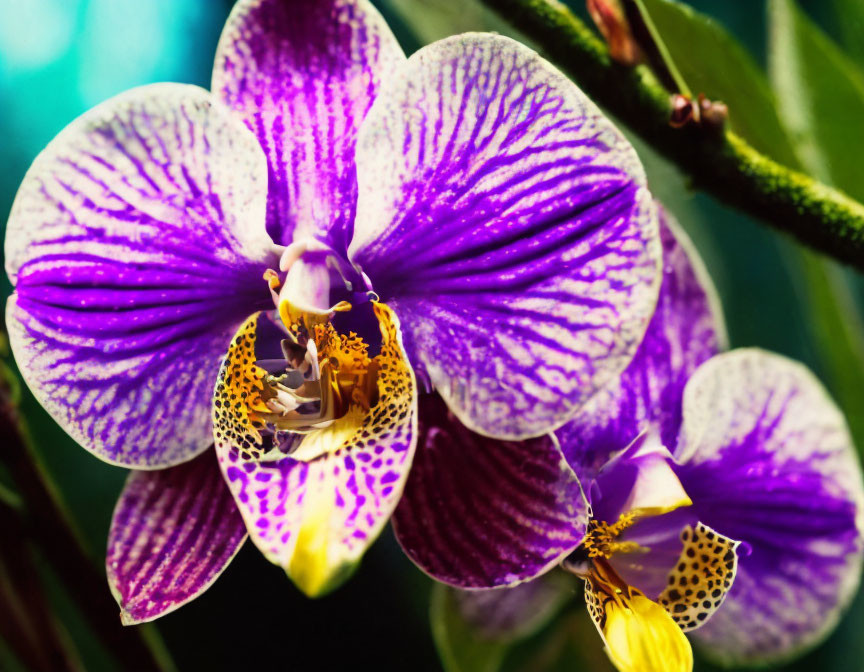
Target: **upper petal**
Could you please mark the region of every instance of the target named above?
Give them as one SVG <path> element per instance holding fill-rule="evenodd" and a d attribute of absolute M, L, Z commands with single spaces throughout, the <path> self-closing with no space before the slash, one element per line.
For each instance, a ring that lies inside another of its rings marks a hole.
<path fill-rule="evenodd" d="M 603 384 L 626 368 L 644 334 L 658 293 L 660 252 L 655 207 L 647 192 L 643 172 L 633 149 L 579 89 L 535 53 L 504 36 L 469 34 L 440 41 L 417 52 L 383 89 L 362 127 L 356 154 L 360 189 L 355 234 L 349 252 L 382 297 L 388 297 L 404 321 L 408 351 L 414 365 L 423 368 L 458 419 L 475 431 L 498 438 L 515 439 L 537 436 L 561 424 Z"/>
<path fill-rule="evenodd" d="M 367 0 L 240 0 L 233 9 L 219 43 L 213 73 L 212 90 L 240 114 L 259 139 L 268 160 L 270 175 L 267 229 L 276 242 L 287 245 L 294 238 L 330 233 L 334 247 L 347 245 L 353 223 L 357 194 L 354 157 L 357 130 L 376 96 L 382 80 L 387 79 L 406 58 L 384 20 Z"/>
<path fill-rule="evenodd" d="M 679 475 L 701 520 L 719 532 L 748 544 L 753 553 L 739 559 L 738 576 L 726 602 L 697 635 L 715 656 L 735 662 L 756 662 L 786 657 L 819 641 L 837 622 L 839 615 L 857 591 L 862 557 L 862 475 L 843 416 L 808 369 L 782 357 L 749 348 L 714 357 L 696 371 L 684 392 L 682 433 L 676 457 L 681 464 Z"/>
<path fill-rule="evenodd" d="M 93 109 L 69 125 L 36 159 L 19 189 L 8 224 L 6 236 L 6 269 L 17 290 L 6 307 L 12 349 L 26 381 L 45 408 L 78 442 L 104 460 L 141 469 L 163 467 L 189 459 L 212 444 L 209 417 L 211 391 L 224 350 L 239 322 L 270 297 L 261 276 L 266 267 L 278 262 L 264 228 L 266 164 L 254 136 L 201 88 L 161 83 L 129 91 Z"/>
<path fill-rule="evenodd" d="M 674 449 L 681 421 L 681 402 L 685 384 L 697 367 L 724 347 L 727 340 L 721 311 L 714 287 L 695 248 L 674 220 L 661 207 L 660 232 L 663 248 L 663 278 L 656 312 L 635 357 L 623 374 L 587 402 L 574 418 L 556 432 L 568 461 L 583 480 L 592 478 L 613 453 L 626 447 L 646 429 L 657 432 L 664 446 Z"/>
<path fill-rule="evenodd" d="M 551 435 L 522 442 L 505 442 L 478 435 L 460 424 L 437 395 L 423 395 L 420 406 L 420 430 L 417 453 L 406 488 L 393 520 L 396 536 L 406 553 L 421 569 L 438 580 L 462 588 L 487 588 L 515 584 L 531 579 L 555 565 L 582 542 L 587 523 L 587 506 L 575 475 L 566 464 Z"/>
<path fill-rule="evenodd" d="M 169 469 L 148 472 L 132 471 L 115 508 L 109 536 L 106 563 L 109 584 L 121 608 L 121 620 L 128 625 L 153 620 L 180 607 L 204 592 L 222 573 L 247 538 L 243 521 L 223 480 L 214 453 L 209 451 L 189 462 Z"/>

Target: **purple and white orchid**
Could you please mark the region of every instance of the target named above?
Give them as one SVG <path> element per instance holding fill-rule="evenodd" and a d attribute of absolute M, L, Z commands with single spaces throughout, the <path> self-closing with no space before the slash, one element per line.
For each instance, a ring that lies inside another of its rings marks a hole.
<path fill-rule="evenodd" d="M 417 445 L 418 379 L 441 395 L 424 401 L 449 429 L 514 441 L 541 436 L 561 425 L 631 362 L 651 318 L 659 290 L 661 257 L 656 209 L 634 150 L 577 87 L 532 51 L 507 38 L 476 33 L 443 40 L 406 58 L 383 20 L 366 0 L 240 0 L 229 18 L 218 48 L 211 92 L 190 85 L 162 84 L 135 89 L 108 101 L 71 123 L 37 158 L 20 187 L 6 233 L 6 268 L 15 289 L 6 309 L 12 347 L 25 380 L 49 413 L 85 448 L 107 462 L 135 469 L 118 504 L 109 541 L 108 575 L 128 624 L 154 618 L 195 597 L 215 579 L 248 535 L 310 595 L 322 594 L 345 577 L 385 524 L 400 498 Z M 580 541 L 587 523 L 585 504 L 542 486 L 563 481 L 579 487 L 558 452 L 543 449 L 525 486 L 538 503 L 523 515 L 530 525 L 545 533 L 550 516 L 557 521 L 554 538 L 526 538 L 531 554 L 514 575 L 524 579 L 554 565 Z M 521 448 L 483 456 L 510 477 Z M 226 489 L 209 449 L 214 443 Z"/>
<path fill-rule="evenodd" d="M 692 651 L 684 632 L 692 632 L 709 654 L 731 663 L 758 663 L 785 658 L 814 644 L 829 632 L 856 591 L 862 563 L 864 494 L 860 467 L 843 416 L 811 373 L 797 363 L 760 350 L 746 349 L 717 354 L 726 340 L 714 292 L 695 253 L 673 223 L 660 218 L 664 250 L 664 276 L 657 311 L 637 355 L 623 375 L 586 403 L 575 417 L 555 434 L 588 503 L 587 530 L 562 565 L 585 580 L 588 609 L 617 668 L 625 672 L 650 669 L 683 672 L 692 669 Z M 415 466 L 394 520 L 403 547 L 424 571 L 457 588 L 477 589 L 518 585 L 522 578 L 518 559 L 527 538 L 560 539 L 561 520 L 546 519 L 545 526 L 531 526 L 521 513 L 532 509 L 531 491 L 490 461 L 471 469 L 466 459 L 458 480 L 437 477 L 437 465 L 466 453 L 473 442 L 484 442 L 490 454 L 508 449 L 508 445 L 468 433 L 440 441 L 441 429 L 421 416 L 420 441 Z M 469 621 L 495 612 L 493 630 L 505 613 L 508 630 L 535 611 L 537 599 L 549 593 L 544 585 L 531 582 L 509 590 L 467 592 L 458 599 Z M 457 491 L 462 495 L 457 514 L 443 502 Z M 564 499 L 575 495 L 572 481 L 558 491 Z"/>

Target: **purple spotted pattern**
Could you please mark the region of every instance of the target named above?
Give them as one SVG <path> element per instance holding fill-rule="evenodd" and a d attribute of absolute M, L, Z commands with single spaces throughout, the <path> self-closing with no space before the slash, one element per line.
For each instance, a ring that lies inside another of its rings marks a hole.
<path fill-rule="evenodd" d="M 265 267 L 276 262 L 263 227 L 266 168 L 251 134 L 225 111 L 213 105 L 207 92 L 196 87 L 168 84 L 132 90 L 94 109 L 75 121 L 38 157 L 24 179 L 13 206 L 6 233 L 6 269 L 17 289 L 7 304 L 7 320 L 13 352 L 24 377 L 38 399 L 73 438 L 105 461 L 144 469 L 168 466 L 188 459 L 211 445 L 210 403 L 219 363 L 232 336 L 252 306 L 266 306 L 269 296 L 260 279 Z"/>
<path fill-rule="evenodd" d="M 486 588 L 520 583 L 548 570 L 581 543 L 587 524 L 587 507 L 581 495 L 578 480 L 563 459 L 554 441 L 547 437 L 518 442 L 498 441 L 473 433 L 457 421 L 437 395 L 426 395 L 420 399 L 419 433 L 417 452 L 404 495 L 392 519 L 396 536 L 406 553 L 421 569 L 443 583 L 463 588 Z"/>
<path fill-rule="evenodd" d="M 132 471 L 115 509 L 109 536 L 106 563 L 109 584 L 121 607 L 121 620 L 127 625 L 149 621 L 176 609 L 199 595 L 211 585 L 227 566 L 247 537 L 243 521 L 223 480 L 213 453 L 208 452 L 180 466 L 152 472 Z"/>
<path fill-rule="evenodd" d="M 267 229 L 276 242 L 288 245 L 293 239 L 329 233 L 334 247 L 346 246 L 352 232 L 357 193 L 354 152 L 357 132 L 380 87 L 381 80 L 393 77 L 406 58 L 388 26 L 367 1 L 307 0 L 253 0 L 237 3 L 223 31 L 214 65 L 212 90 L 228 105 L 239 112 L 258 138 L 268 161 L 270 182 Z"/>
<path fill-rule="evenodd" d="M 645 429 L 656 431 L 667 448 L 674 450 L 681 421 L 681 399 L 686 382 L 699 365 L 720 351 L 726 344 L 725 328 L 715 289 L 690 241 L 674 220 L 661 208 L 660 232 L 663 248 L 663 278 L 656 312 L 634 359 L 621 377 L 606 387 L 580 409 L 575 418 L 556 432 L 571 465 L 583 480 L 591 480 L 613 453 L 624 449 Z"/>
<path fill-rule="evenodd" d="M 235 451 L 221 451 L 220 458 L 226 480 L 256 544 L 265 556 L 273 562 L 289 568 L 300 536 L 309 520 L 323 513 L 321 524 L 329 530 L 322 536 L 329 537 L 331 561 L 348 571 L 380 532 L 401 494 L 407 469 L 411 462 L 414 442 L 413 414 L 409 414 L 402 425 L 392 427 L 386 441 L 369 441 L 364 445 L 341 448 L 310 461 L 301 461 L 288 457 L 274 461 L 249 462 L 242 460 Z M 308 592 L 315 594 L 317 586 L 302 586 Z M 332 570 L 333 577 L 338 577 L 339 571 Z"/>
<path fill-rule="evenodd" d="M 582 403 L 628 364 L 650 320 L 660 281 L 656 215 L 637 156 L 615 128 L 569 80 L 527 48 L 505 37 L 470 34 L 440 41 L 412 55 L 398 77 L 385 83 L 359 134 L 357 156 L 359 195 L 357 218 L 349 255 L 371 278 L 376 292 L 400 315 L 411 361 L 422 367 L 456 416 L 472 430 L 500 438 L 515 439 L 537 436 L 564 422 Z"/>

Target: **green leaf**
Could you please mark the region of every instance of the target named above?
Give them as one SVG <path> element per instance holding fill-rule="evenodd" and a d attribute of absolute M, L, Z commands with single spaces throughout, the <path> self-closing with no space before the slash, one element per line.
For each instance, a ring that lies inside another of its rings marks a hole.
<path fill-rule="evenodd" d="M 518 644 L 505 660 L 502 672 L 572 672 L 576 671 L 595 672 L 616 672 L 607 655 L 602 640 L 589 616 L 583 600 L 578 600 L 540 632 L 528 640 Z"/>
<path fill-rule="evenodd" d="M 836 24 L 841 37 L 842 43 L 848 53 L 856 60 L 860 67 L 864 67 L 864 3 L 860 0 L 833 0 L 833 6 Z"/>
<path fill-rule="evenodd" d="M 835 44 L 790 0 L 769 0 L 769 71 L 780 105 L 780 114 L 796 143 L 802 163 L 812 175 L 845 191 L 854 198 L 864 201 L 864 172 L 861 167 L 860 149 L 864 146 L 864 76 L 853 61 Z"/>
<path fill-rule="evenodd" d="M 864 78 L 856 65 L 789 0 L 769 0 L 769 66 L 781 117 L 795 134 L 804 169 L 816 177 L 843 190 L 860 200 L 864 197 L 864 176 L 856 148 L 864 147 Z M 791 259 L 802 300 L 809 307 L 811 339 L 819 345 L 817 354 L 830 388 L 846 415 L 859 450 L 864 448 L 864 338 L 864 322 L 851 290 L 855 277 L 850 270 L 822 259 L 810 252 L 802 252 L 798 261 Z M 855 0 L 858 18 L 864 17 L 864 4 Z"/>
<path fill-rule="evenodd" d="M 477 0 L 463 0 L 455 3 L 450 0 L 384 0 L 383 5 L 398 16 L 412 31 L 422 46 L 452 35 L 472 31 L 506 31 L 507 24 L 484 6 Z"/>
<path fill-rule="evenodd" d="M 437 584 L 433 587 L 430 611 L 433 637 L 444 668 L 447 672 L 498 672 L 510 646 L 510 642 L 490 640 L 480 635 L 474 627 L 465 620 L 458 607 L 452 590 L 441 584 Z"/>
<path fill-rule="evenodd" d="M 840 91 L 855 91 L 859 87 L 840 81 L 845 77 L 857 80 L 854 66 L 788 0 L 772 1 L 768 18 L 786 19 L 786 25 L 772 24 L 771 83 L 746 51 L 719 24 L 682 4 L 665 0 L 641 0 L 689 88 L 728 103 L 732 128 L 762 152 L 792 167 L 803 168 L 823 180 L 834 181 L 834 175 L 819 174 L 824 161 L 812 162 L 813 150 L 798 153 L 803 140 L 830 133 L 842 151 L 843 174 L 853 154 L 848 147 L 864 147 L 864 113 L 859 102 L 853 102 L 854 114 L 848 109 L 830 110 L 832 105 L 824 100 L 839 83 Z M 783 244 L 780 248 L 805 314 L 811 341 L 815 344 L 816 366 L 848 417 L 856 443 L 864 449 L 864 375 L 864 324 L 850 292 L 850 272 L 808 250 Z M 802 116 L 803 105 L 816 94 L 807 90 L 811 85 L 827 89 L 819 93 L 821 116 L 807 114 L 811 127 L 791 124 Z M 864 1 L 849 0 L 850 19 L 864 17 Z M 789 57 L 782 54 L 788 52 L 806 67 L 789 70 Z M 836 124 L 855 125 L 854 133 L 846 129 L 838 133 Z M 812 72 L 813 83 L 799 80 L 803 72 Z M 864 179 L 858 178 L 853 186 L 859 191 L 864 189 Z M 827 75 L 828 63 L 835 63 L 834 74 Z M 850 105 L 837 100 L 833 106 Z"/>
<path fill-rule="evenodd" d="M 641 0 L 644 9 L 660 34 L 677 69 L 694 94 L 703 93 L 711 100 L 721 100 L 729 106 L 731 127 L 759 151 L 786 165 L 797 167 L 797 161 L 789 138 L 783 128 L 776 110 L 776 102 L 767 79 L 748 52 L 719 23 L 683 4 L 666 0 Z"/>
<path fill-rule="evenodd" d="M 530 638 L 547 625 L 573 595 L 573 577 L 563 572 L 553 571 L 527 584 L 480 593 L 467 593 L 436 584 L 433 590 L 430 613 L 433 636 L 446 672 L 498 672 L 505 658 L 513 646 Z M 477 622 L 480 616 L 491 618 L 492 622 Z M 466 614 L 474 616 L 472 622 Z M 483 601 L 477 602 L 479 596 Z"/>

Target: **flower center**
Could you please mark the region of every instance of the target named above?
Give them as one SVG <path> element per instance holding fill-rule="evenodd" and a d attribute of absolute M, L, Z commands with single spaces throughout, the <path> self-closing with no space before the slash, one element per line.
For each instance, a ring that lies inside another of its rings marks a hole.
<path fill-rule="evenodd" d="M 610 559 L 614 554 L 623 553 L 631 553 L 645 550 L 636 543 L 631 541 L 617 541 L 617 537 L 625 530 L 634 524 L 636 517 L 631 511 L 622 515 L 616 523 L 611 524 L 593 519 L 589 521 L 588 529 L 583 543 L 584 549 L 590 559 L 601 558 Z"/>
<path fill-rule="evenodd" d="M 280 342 L 284 360 L 259 360 L 256 364 L 268 372 L 260 379 L 264 386 L 260 393 L 261 400 L 269 412 L 257 412 L 258 418 L 276 431 L 303 433 L 331 425 L 333 421 L 343 417 L 354 407 L 365 413 L 378 402 L 377 377 L 380 364 L 369 356 L 369 345 L 356 333 L 340 334 L 334 327 L 327 315 L 298 314 L 283 302 L 280 312 L 289 336 Z M 335 309 L 343 311 L 352 309 L 349 304 L 341 304 Z"/>

